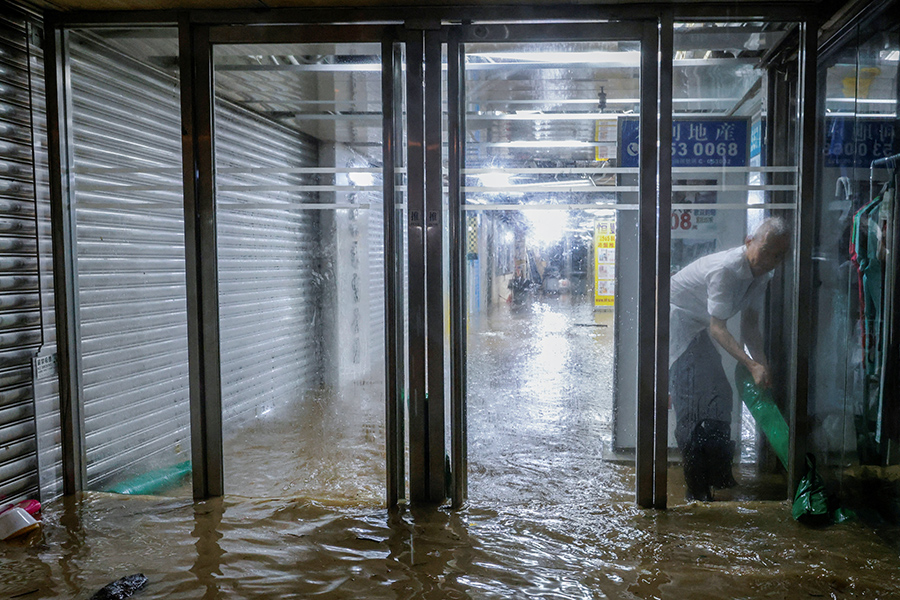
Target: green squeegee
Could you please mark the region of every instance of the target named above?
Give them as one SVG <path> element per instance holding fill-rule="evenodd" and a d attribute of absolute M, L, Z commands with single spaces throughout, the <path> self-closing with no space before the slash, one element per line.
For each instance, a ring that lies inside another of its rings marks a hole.
<path fill-rule="evenodd" d="M 735 380 L 741 400 L 746 405 L 756 422 L 758 427 L 764 433 L 784 467 L 788 468 L 789 440 L 789 432 L 787 424 L 779 409 L 775 404 L 770 390 L 759 388 L 755 383 L 747 368 L 738 362 L 735 371 Z"/>

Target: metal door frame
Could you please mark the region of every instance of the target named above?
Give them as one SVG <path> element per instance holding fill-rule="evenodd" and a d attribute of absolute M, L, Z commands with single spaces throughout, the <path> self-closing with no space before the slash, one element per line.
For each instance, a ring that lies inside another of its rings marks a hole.
<path fill-rule="evenodd" d="M 639 265 L 636 477 L 636 501 L 642 507 L 665 507 L 667 460 L 658 461 L 659 450 L 654 443 L 657 432 L 667 432 L 667 411 L 658 411 L 660 394 L 665 392 L 658 378 L 657 320 L 661 312 L 668 313 L 668 306 L 657 299 L 658 252 L 664 247 L 668 257 L 668 220 L 659 220 L 656 214 L 667 214 L 663 196 L 658 197 L 657 184 L 664 185 L 657 173 L 667 171 L 657 155 L 658 109 L 669 109 L 660 122 L 671 122 L 671 100 L 660 108 L 659 52 L 660 48 L 659 20 L 608 23 L 488 24 L 453 26 L 448 30 L 449 197 L 451 263 L 450 292 L 451 404 L 452 506 L 460 507 L 467 496 L 466 357 L 466 310 L 462 198 L 465 130 L 465 65 L 462 46 L 468 42 L 637 41 L 641 43 L 641 83 L 639 203 Z M 665 240 L 657 240 L 657 234 L 666 233 Z M 671 33 L 667 39 L 671 59 Z"/>
<path fill-rule="evenodd" d="M 395 507 L 405 495 L 402 392 L 404 363 L 401 314 L 402 310 L 402 264 L 396 251 L 403 238 L 397 230 L 394 168 L 400 146 L 398 142 L 396 78 L 401 72 L 395 44 L 399 39 L 397 27 L 389 25 L 316 25 L 212 26 L 190 23 L 187 15 L 181 15 L 181 70 L 184 119 L 185 212 L 192 440 L 199 443 L 192 444 L 194 498 L 199 499 L 224 495 L 221 369 L 220 357 L 216 209 L 215 203 L 214 110 L 212 51 L 214 45 L 270 43 L 325 43 L 372 42 L 382 45 L 382 69 L 385 277 L 385 325 L 387 504 Z"/>

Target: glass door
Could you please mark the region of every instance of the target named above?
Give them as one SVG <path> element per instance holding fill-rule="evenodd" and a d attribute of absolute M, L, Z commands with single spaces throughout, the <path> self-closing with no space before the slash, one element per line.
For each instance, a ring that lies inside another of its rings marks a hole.
<path fill-rule="evenodd" d="M 598 484 L 582 491 L 611 499 L 636 491 L 641 505 L 652 505 L 654 436 L 656 159 L 656 128 L 658 23 L 448 27 L 442 30 L 358 26 L 197 29 L 195 63 L 211 65 L 210 79 L 193 82 L 194 103 L 211 111 L 198 116 L 199 139 L 211 139 L 208 154 L 200 147 L 196 217 L 188 262 L 200 288 L 189 304 L 203 317 L 190 334 L 200 368 L 191 389 L 204 420 L 193 425 L 207 441 L 196 454 L 195 492 L 308 497 L 365 502 L 441 504 L 449 495 L 458 506 L 468 491 L 467 472 L 477 473 L 470 489 L 481 499 L 500 500 L 525 484 L 532 494 L 580 487 L 577 471 Z M 515 483 L 513 469 L 531 461 L 532 480 Z"/>
<path fill-rule="evenodd" d="M 669 449 L 681 462 L 671 469 L 669 479 L 672 500 L 780 500 L 789 496 L 791 438 L 801 435 L 789 417 L 797 402 L 791 383 L 797 349 L 795 301 L 799 298 L 801 165 L 804 150 L 800 142 L 798 108 L 803 105 L 800 89 L 801 58 L 796 53 L 761 61 L 798 38 L 797 23 L 767 22 L 763 33 L 754 22 L 675 22 L 674 34 L 671 196 L 669 371 L 670 415 Z M 834 388 L 837 375 L 831 368 L 828 375 L 814 378 L 815 384 Z M 828 435 L 838 443 L 846 424 L 836 418 Z M 831 305 L 821 305 L 817 314 L 833 314 Z"/>
<path fill-rule="evenodd" d="M 656 56 L 655 25 L 647 32 L 640 24 L 617 23 L 613 25 L 472 26 L 460 28 L 458 42 L 450 44 L 450 213 L 453 362 L 456 373 L 452 413 L 455 503 L 464 495 L 479 503 L 498 504 L 540 501 L 563 494 L 596 502 L 615 500 L 652 495 L 653 389 L 638 382 L 653 381 L 653 303 L 655 235 L 642 239 L 642 231 L 655 232 L 655 143 L 646 144 L 637 131 L 655 141 Z M 644 52 L 653 55 L 653 69 L 643 68 Z"/>
<path fill-rule="evenodd" d="M 295 27 L 258 32 L 228 28 L 211 30 L 214 207 L 219 373 L 224 480 L 226 493 L 263 497 L 306 497 L 328 501 L 378 503 L 403 495 L 402 423 L 402 412 L 384 410 L 402 385 L 404 362 L 395 347 L 404 332 L 397 307 L 402 305 L 402 235 L 396 235 L 398 196 L 392 159 L 402 162 L 402 152 L 384 141 L 396 122 L 390 112 L 402 104 L 402 93 L 394 97 L 393 77 L 403 56 L 383 28 Z"/>

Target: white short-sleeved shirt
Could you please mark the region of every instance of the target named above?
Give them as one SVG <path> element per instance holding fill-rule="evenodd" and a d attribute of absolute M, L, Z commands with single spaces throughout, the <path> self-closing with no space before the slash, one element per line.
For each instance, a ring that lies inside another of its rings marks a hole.
<path fill-rule="evenodd" d="M 670 297 L 670 350 L 669 361 L 670 367 L 699 333 L 709 327 L 711 315 L 726 321 L 749 306 L 757 304 L 763 297 L 767 283 L 772 277 L 771 272 L 754 278 L 745 254 L 746 248 L 744 245 L 702 257 L 689 264 L 671 278 Z"/>

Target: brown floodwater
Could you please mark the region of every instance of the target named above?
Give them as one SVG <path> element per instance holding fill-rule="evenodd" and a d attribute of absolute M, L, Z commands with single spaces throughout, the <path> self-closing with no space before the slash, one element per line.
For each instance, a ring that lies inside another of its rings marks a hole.
<path fill-rule="evenodd" d="M 792 520 L 787 502 L 720 502 L 673 506 L 666 512 L 638 509 L 630 502 L 591 504 L 549 501 L 522 505 L 470 506 L 463 510 L 400 511 L 393 514 L 374 506 L 332 504 L 300 498 L 258 500 L 228 497 L 197 503 L 187 500 L 86 493 L 78 498 L 51 503 L 43 512 L 44 528 L 23 540 L 4 544 L 0 553 L 0 598 L 87 598 L 108 581 L 140 571 L 150 579 L 140 598 L 523 598 L 900 598 L 900 559 L 898 553 L 862 523 L 846 523 L 822 529 L 805 528 Z"/>
<path fill-rule="evenodd" d="M 226 497 L 195 503 L 185 487 L 168 497 L 124 496 L 95 492 L 50 502 L 42 510 L 43 527 L 26 538 L 0 544 L 0 598 L 85 598 L 118 577 L 141 571 L 150 581 L 137 598 L 197 599 L 240 598 L 535 598 L 558 599 L 631 598 L 900 598 L 900 546 L 895 535 L 855 520 L 815 530 L 793 521 L 780 476 L 761 476 L 753 463 L 742 462 L 736 473 L 741 485 L 710 504 L 684 503 L 678 466 L 671 467 L 668 511 L 643 510 L 633 504 L 634 468 L 612 452 L 612 317 L 559 303 L 537 303 L 518 314 L 502 309 L 471 324 L 469 354 L 469 503 L 458 512 L 446 508 L 387 511 L 384 507 L 383 411 L 377 385 L 357 387 L 332 396 L 318 392 L 292 408 L 274 411 L 226 438 Z"/>

